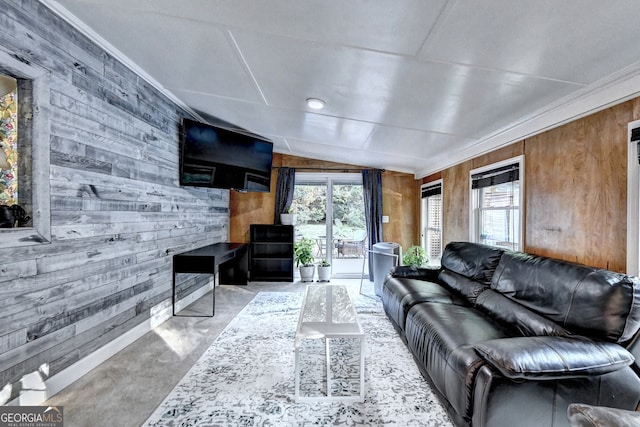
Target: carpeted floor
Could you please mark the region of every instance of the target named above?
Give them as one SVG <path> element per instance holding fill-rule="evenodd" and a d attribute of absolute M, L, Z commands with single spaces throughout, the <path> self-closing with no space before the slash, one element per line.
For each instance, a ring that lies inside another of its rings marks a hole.
<path fill-rule="evenodd" d="M 303 294 L 283 292 L 260 292 L 228 326 L 143 425 L 150 426 L 300 426 L 320 425 L 452 426 L 444 410 L 419 372 L 409 352 L 388 321 L 378 300 L 361 296 L 354 297 L 354 302 L 366 335 L 366 395 L 364 403 L 321 402 L 317 403 L 295 403 L 294 398 L 294 337 Z"/>

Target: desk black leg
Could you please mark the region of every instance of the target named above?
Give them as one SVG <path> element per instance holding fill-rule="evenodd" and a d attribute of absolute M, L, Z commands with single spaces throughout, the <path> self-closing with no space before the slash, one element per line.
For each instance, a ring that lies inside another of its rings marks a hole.
<path fill-rule="evenodd" d="M 215 316 L 215 310 L 216 284 L 216 276 L 214 273 L 213 278 L 213 288 L 212 290 L 213 298 L 212 317 Z"/>
<path fill-rule="evenodd" d="M 176 266 L 172 267 L 172 311 L 174 317 L 176 314 L 175 308 L 176 290 L 176 278 L 175 267 Z"/>
<path fill-rule="evenodd" d="M 215 273 L 213 276 L 212 303 L 212 315 L 205 314 L 201 315 L 193 314 L 194 315 L 188 314 L 177 314 L 176 309 L 176 298 L 177 294 L 176 289 L 176 275 L 174 270 L 173 275 L 172 298 L 172 302 L 173 316 L 184 317 L 213 317 L 215 314 L 215 298 L 216 300 L 215 292 L 216 286 Z"/>

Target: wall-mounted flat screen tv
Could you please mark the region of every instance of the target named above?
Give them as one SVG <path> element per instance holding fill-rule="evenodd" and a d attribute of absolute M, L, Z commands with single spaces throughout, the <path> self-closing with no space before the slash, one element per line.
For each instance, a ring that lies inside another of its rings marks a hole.
<path fill-rule="evenodd" d="M 269 192 L 271 175 L 273 148 L 273 143 L 260 137 L 202 123 L 188 119 L 184 119 L 182 125 L 181 157 L 180 168 L 180 184 L 184 186 L 193 186 L 219 188 L 253 192 Z"/>

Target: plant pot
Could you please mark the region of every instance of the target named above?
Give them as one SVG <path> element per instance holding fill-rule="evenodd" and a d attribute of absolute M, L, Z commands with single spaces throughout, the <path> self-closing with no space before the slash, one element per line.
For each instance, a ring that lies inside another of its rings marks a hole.
<path fill-rule="evenodd" d="M 290 214 L 282 213 L 284 214 L 280 214 L 280 220 L 282 225 L 295 225 L 296 221 L 296 215 L 294 214 Z"/>
<path fill-rule="evenodd" d="M 331 266 L 318 266 L 318 282 L 329 282 L 330 280 L 331 270 Z"/>
<path fill-rule="evenodd" d="M 306 266 L 300 266 L 299 269 L 302 283 L 303 282 L 313 282 L 314 275 L 315 271 L 315 265 L 308 265 Z"/>

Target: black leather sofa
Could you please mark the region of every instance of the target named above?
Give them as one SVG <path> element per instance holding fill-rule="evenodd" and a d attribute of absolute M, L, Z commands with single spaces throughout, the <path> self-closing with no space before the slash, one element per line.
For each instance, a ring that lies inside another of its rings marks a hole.
<path fill-rule="evenodd" d="M 440 269 L 395 267 L 385 279 L 381 296 L 385 312 L 405 341 L 424 377 L 431 383 L 456 425 L 477 427 L 550 426 L 570 426 L 566 411 L 571 403 L 636 410 L 640 402 L 640 338 L 640 280 L 634 277 L 568 262 L 466 242 L 452 242 L 445 247 Z"/>

